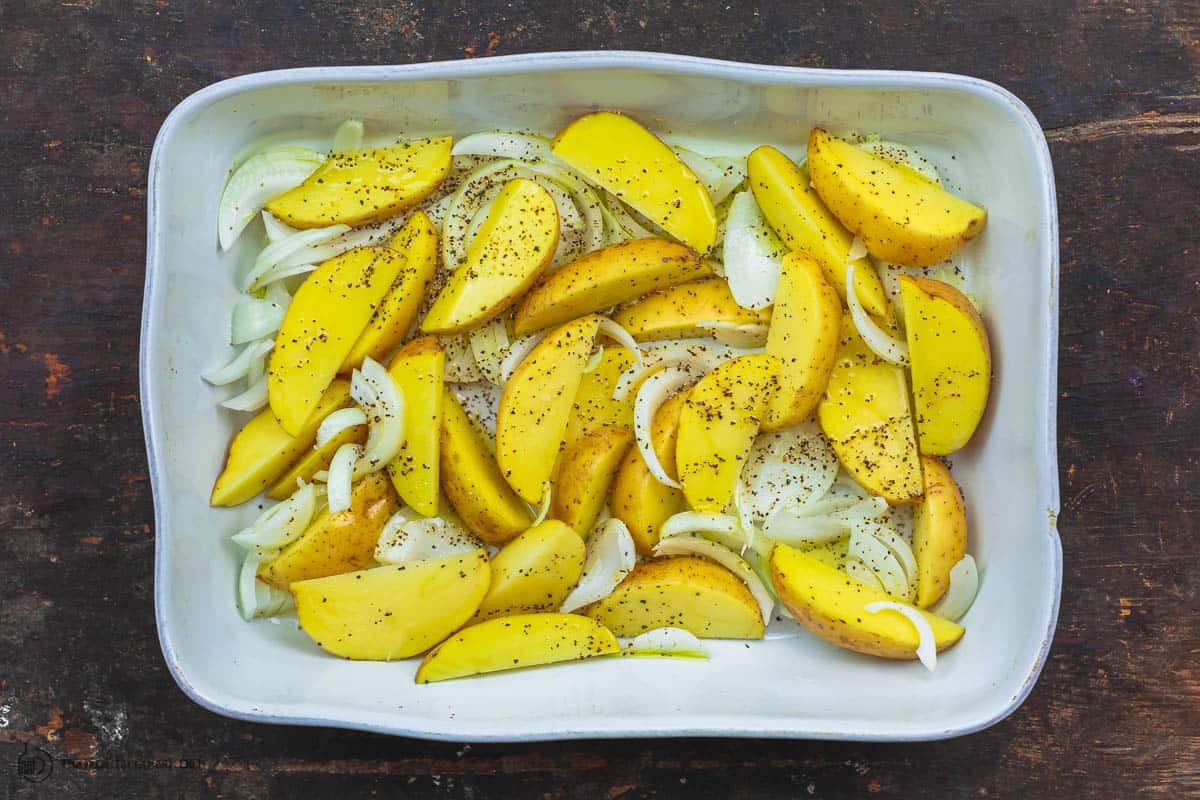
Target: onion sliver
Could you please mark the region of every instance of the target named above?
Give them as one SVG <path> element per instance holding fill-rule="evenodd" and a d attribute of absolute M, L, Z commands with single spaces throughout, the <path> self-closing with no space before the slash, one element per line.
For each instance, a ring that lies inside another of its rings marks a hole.
<path fill-rule="evenodd" d="M 279 330 L 291 300 L 290 296 L 281 284 L 273 283 L 268 289 L 265 297 L 260 298 L 249 295 L 243 296 L 234 306 L 231 317 L 231 344 L 236 345 L 269 336 Z"/>
<path fill-rule="evenodd" d="M 937 657 L 936 641 L 930 623 L 920 611 L 907 605 L 890 601 L 878 601 L 867 604 L 863 609 L 869 613 L 879 613 L 886 610 L 891 610 L 900 614 L 910 621 L 918 633 L 918 645 L 916 649 L 916 655 L 924 666 L 931 672 L 935 670 Z"/>
<path fill-rule="evenodd" d="M 473 383 L 484 380 L 484 376 L 475 361 L 468 337 L 464 334 L 436 337 L 445 351 L 445 381 L 453 383 Z"/>
<path fill-rule="evenodd" d="M 679 482 L 671 478 L 662 466 L 652 443 L 651 436 L 654 417 L 660 406 L 676 391 L 693 380 L 694 376 L 684 370 L 676 368 L 667 368 L 648 377 L 638 389 L 634 405 L 634 430 L 637 446 L 651 474 L 662 484 L 675 488 L 681 488 Z"/>
<path fill-rule="evenodd" d="M 359 370 L 352 374 L 351 393 L 364 409 L 368 420 L 369 430 L 361 460 L 355 465 L 354 473 L 355 480 L 386 465 L 394 459 L 401 449 L 404 439 L 404 397 L 387 370 L 368 355 Z M 366 404 L 362 403 L 357 397 L 370 394 Z M 360 385 L 356 397 L 356 380 Z M 369 389 L 362 388 L 363 383 L 368 385 Z"/>
<path fill-rule="evenodd" d="M 531 527 L 539 525 L 547 519 L 551 507 L 553 490 L 553 485 L 549 480 L 543 483 L 543 490 L 542 499 L 536 511 Z"/>
<path fill-rule="evenodd" d="M 720 180 L 712 194 L 712 199 L 715 205 L 722 203 L 741 183 L 747 179 L 746 157 L 710 156 L 707 160 L 722 170 L 722 175 Z"/>
<path fill-rule="evenodd" d="M 847 267 L 846 281 L 847 293 L 847 300 L 854 325 L 864 342 L 878 356 L 892 363 L 904 365 L 908 363 L 909 357 L 907 343 L 893 336 L 878 325 L 867 313 L 859 301 L 854 284 L 854 275 L 855 265 L 851 262 Z"/>
<path fill-rule="evenodd" d="M 450 152 L 455 156 L 470 155 L 490 156 L 525 161 L 545 161 L 550 159 L 551 155 L 549 140 L 544 137 L 509 131 L 491 131 L 469 135 L 457 141 Z"/>
<path fill-rule="evenodd" d="M 582 370 L 582 374 L 589 374 L 598 368 L 602 361 L 605 347 L 601 344 L 591 355 Z"/>
<path fill-rule="evenodd" d="M 239 611 L 244 621 L 249 621 L 257 616 L 257 595 L 256 588 L 258 571 L 263 559 L 252 554 L 245 556 L 239 573 L 237 594 Z"/>
<path fill-rule="evenodd" d="M 850 248 L 846 257 L 847 262 L 855 261 L 869 255 L 869 252 L 864 242 L 859 236 L 855 236 L 852 241 Z"/>
<path fill-rule="evenodd" d="M 223 367 L 203 373 L 201 377 L 208 383 L 215 386 L 226 385 L 249 375 L 257 361 L 260 370 L 263 361 L 274 345 L 273 340 L 259 340 L 249 344 L 231 361 Z"/>
<path fill-rule="evenodd" d="M 696 533 L 713 540 L 731 549 L 736 549 L 744 553 L 748 550 L 756 552 L 760 550 L 767 551 L 770 543 L 763 540 L 754 527 L 744 527 L 735 515 L 692 512 L 688 511 L 678 513 L 668 518 L 660 529 L 660 540 Z"/>
<path fill-rule="evenodd" d="M 272 274 L 276 267 L 289 267 L 310 263 L 314 260 L 306 257 L 296 258 L 297 254 L 307 255 L 306 250 L 330 241 L 351 230 L 349 226 L 339 224 L 326 227 L 300 231 L 270 244 L 260 252 L 244 281 L 243 288 L 246 292 L 259 289 L 271 280 L 277 279 Z"/>
<path fill-rule="evenodd" d="M 268 242 L 272 243 L 296 233 L 300 230 L 292 227 L 284 223 L 268 211 L 262 210 L 261 215 Z"/>
<path fill-rule="evenodd" d="M 311 484 L 305 484 L 285 500 L 266 510 L 247 528 L 234 535 L 231 539 L 240 546 L 254 551 L 259 555 L 265 557 L 285 547 L 301 535 L 311 521 L 316 511 L 316 488 Z"/>
<path fill-rule="evenodd" d="M 361 120 L 349 119 L 339 125 L 334 134 L 331 149 L 334 153 L 357 150 L 363 148 L 364 132 L 364 125 Z"/>
<path fill-rule="evenodd" d="M 902 566 L 888 547 L 873 536 L 860 530 L 855 530 L 851 535 L 847 550 L 848 555 L 858 559 L 874 572 L 886 593 L 896 598 L 904 600 L 909 598 L 909 580 Z"/>
<path fill-rule="evenodd" d="M 614 387 L 613 400 L 624 401 L 628 396 L 629 391 L 648 374 L 667 367 L 678 367 L 686 370 L 694 377 L 699 377 L 723 361 L 747 353 L 742 350 L 734 348 L 726 348 L 722 350 L 708 343 L 694 341 L 690 343 L 681 342 L 648 350 L 643 365 L 633 364 L 620 375 Z"/>
<path fill-rule="evenodd" d="M 267 406 L 268 400 L 268 384 L 267 377 L 263 373 L 246 390 L 239 394 L 222 402 L 221 406 L 230 410 L 244 412 L 256 412 Z"/>
<path fill-rule="evenodd" d="M 458 553 L 471 552 L 484 547 L 483 543 L 456 521 L 439 517 L 424 518 L 411 509 L 404 508 L 394 514 L 385 525 L 378 540 L 375 551 L 375 561 L 386 564 L 395 564 L 441 557 Z"/>
<path fill-rule="evenodd" d="M 889 549 L 903 570 L 908 580 L 909 587 L 907 596 L 911 598 L 915 596 L 918 568 L 914 553 L 910 544 L 902 538 L 881 521 L 873 520 L 866 524 L 866 531 Z"/>
<path fill-rule="evenodd" d="M 727 547 L 699 536 L 679 536 L 659 541 L 653 550 L 656 556 L 696 555 L 713 561 L 723 566 L 744 582 L 758 604 L 764 624 L 769 624 L 775 603 L 774 598 L 763 582 L 746 561 Z"/>
<path fill-rule="evenodd" d="M 501 384 L 507 383 L 517 367 L 544 338 L 545 333 L 538 333 L 523 337 L 512 343 L 501 365 Z"/>
<path fill-rule="evenodd" d="M 719 199 L 715 196 L 725 182 L 725 169 L 710 161 L 706 156 L 681 146 L 673 145 L 670 147 L 696 176 L 705 187 L 714 206 L 718 204 L 723 197 Z"/>
<path fill-rule="evenodd" d="M 630 352 L 634 359 L 633 367 L 642 367 L 645 363 L 642 350 L 632 335 L 624 328 L 610 318 L 602 318 L 597 332 L 608 336 Z"/>
<path fill-rule="evenodd" d="M 826 495 L 835 482 L 839 470 L 837 457 L 817 423 L 809 421 L 783 430 L 760 434 L 755 440 L 739 477 L 738 485 L 742 488 L 750 517 L 757 521 L 765 520 L 784 507 L 793 508 L 802 507 L 812 500 Z"/>
<path fill-rule="evenodd" d="M 511 346 L 504 318 L 498 317 L 467 333 L 475 363 L 487 381 L 497 385 L 502 385 L 504 381 L 503 372 L 503 362 Z"/>
<path fill-rule="evenodd" d="M 634 567 L 637 559 L 635 546 L 629 530 L 620 519 L 610 518 L 596 526 L 587 540 L 584 568 L 578 583 L 564 601 L 560 609 L 563 613 L 570 612 L 609 596 Z"/>
<path fill-rule="evenodd" d="M 256 603 L 255 616 L 260 617 L 272 617 L 294 609 L 294 598 L 290 592 L 276 588 L 258 580 L 255 584 Z"/>
<path fill-rule="evenodd" d="M 846 557 L 844 564 L 844 569 L 849 576 L 878 591 L 884 591 L 883 586 L 874 572 L 859 560 L 853 557 Z"/>
<path fill-rule="evenodd" d="M 782 267 L 783 256 L 789 251 L 768 225 L 751 191 L 744 191 L 736 194 L 731 202 L 726 220 L 723 249 L 724 272 L 732 295 L 740 306 L 756 309 L 765 308 L 773 303 Z"/>
<path fill-rule="evenodd" d="M 331 513 L 338 513 L 349 508 L 351 503 L 351 495 L 355 466 L 362 459 L 363 447 L 356 443 L 348 443 L 341 446 L 335 453 L 329 466 L 327 479 L 328 505 Z"/>
<path fill-rule="evenodd" d="M 603 189 L 602 194 L 604 206 L 624 234 L 626 238 L 632 239 L 651 238 L 655 235 L 634 219 L 620 199 Z"/>
<path fill-rule="evenodd" d="M 320 424 L 317 431 L 314 447 L 319 449 L 343 431 L 354 426 L 367 424 L 367 418 L 362 409 L 354 407 L 348 407 L 336 410 L 330 413 Z"/>
<path fill-rule="evenodd" d="M 699 638 L 685 629 L 673 627 L 664 627 L 648 631 L 633 638 L 625 647 L 623 651 L 625 655 L 642 657 L 649 656 L 706 659 L 710 656 Z"/>
<path fill-rule="evenodd" d="M 953 621 L 959 620 L 969 609 L 973 603 L 979 587 L 979 577 L 976 562 L 971 555 L 967 554 L 951 568 L 949 586 L 943 598 L 931 609 L 932 613 Z"/>
<path fill-rule="evenodd" d="M 221 250 L 229 250 L 248 224 L 270 200 L 302 183 L 325 159 L 324 155 L 314 150 L 297 147 L 278 147 L 258 153 L 245 161 L 233 173 L 225 185 L 218 208 L 218 233 Z"/>
<path fill-rule="evenodd" d="M 803 545 L 819 545 L 828 543 L 842 537 L 846 532 L 846 525 L 827 517 L 819 516 L 797 516 L 788 508 L 780 507 L 766 519 L 763 527 L 764 533 L 768 538 L 794 546 Z"/>

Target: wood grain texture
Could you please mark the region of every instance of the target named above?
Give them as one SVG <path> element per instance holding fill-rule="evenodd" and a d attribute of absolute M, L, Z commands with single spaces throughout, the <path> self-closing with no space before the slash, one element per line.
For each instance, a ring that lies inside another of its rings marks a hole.
<path fill-rule="evenodd" d="M 587 5 L 561 2 L 280 1 L 216 3 L 163 0 L 0 1 L 0 476 L 0 797 L 223 797 L 296 796 L 632 798 L 1200 797 L 1200 570 L 1195 557 L 1200 525 L 1200 238 L 1196 217 L 1200 155 L 1200 3 L 1190 0 L 1116 3 L 1090 0 L 880 3 L 605 2 Z M 185 96 L 214 81 L 250 71 L 299 65 L 397 63 L 542 50 L 595 48 L 649 49 L 790 65 L 930 69 L 969 73 L 1001 83 L 1027 101 L 1047 130 L 1057 173 L 1062 235 L 1062 317 L 1059 424 L 1066 576 L 1058 634 L 1042 678 L 1022 709 L 987 732 L 948 742 L 908 745 L 679 740 L 462 747 L 346 732 L 251 725 L 215 716 L 186 700 L 166 672 L 155 635 L 152 605 L 152 515 L 138 407 L 136 355 L 144 267 L 145 177 L 151 142 L 166 113 Z M 45 784 L 28 784 L 9 768 L 29 744 L 63 756 L 160 760 L 121 769 L 57 770 Z M 168 768 L 175 759 L 201 760 L 195 768 Z"/>

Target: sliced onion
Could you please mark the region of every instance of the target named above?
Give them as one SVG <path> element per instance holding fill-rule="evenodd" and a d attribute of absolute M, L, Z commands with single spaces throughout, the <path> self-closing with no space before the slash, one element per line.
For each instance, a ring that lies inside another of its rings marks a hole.
<path fill-rule="evenodd" d="M 349 119 L 339 125 L 334 134 L 331 149 L 335 153 L 358 150 L 363 147 L 364 133 L 364 125 L 361 120 Z"/>
<path fill-rule="evenodd" d="M 748 548 L 755 549 L 761 543 L 756 540 L 753 526 L 748 528 L 743 526 L 740 520 L 735 515 L 692 512 L 688 511 L 674 514 L 663 523 L 659 531 L 660 540 L 693 534 L 698 534 L 714 540 L 731 549 L 737 549 L 743 552 Z"/>
<path fill-rule="evenodd" d="M 711 161 L 705 156 L 682 146 L 672 145 L 671 148 L 702 183 L 707 191 L 714 206 L 718 204 L 724 197 L 718 199 L 716 195 L 725 183 L 725 170 Z"/>
<path fill-rule="evenodd" d="M 507 383 L 515 370 L 541 341 L 547 335 L 543 332 L 522 337 L 513 342 L 501 364 L 501 384 Z"/>
<path fill-rule="evenodd" d="M 714 204 L 719 205 L 740 185 L 747 179 L 746 157 L 710 156 L 707 160 L 722 170 L 721 178 L 711 193 Z"/>
<path fill-rule="evenodd" d="M 951 568 L 949 586 L 944 596 L 931 610 L 934 614 L 956 622 L 967 612 L 974 602 L 979 586 L 979 577 L 976 562 L 968 553 Z"/>
<path fill-rule="evenodd" d="M 635 546 L 629 530 L 620 519 L 610 518 L 598 525 L 587 539 L 585 563 L 579 582 L 563 602 L 560 611 L 564 613 L 570 612 L 609 596 L 634 567 L 637 559 Z"/>
<path fill-rule="evenodd" d="M 627 330 L 611 319 L 606 317 L 601 319 L 597 332 L 608 336 L 630 352 L 634 359 L 633 366 L 638 368 L 645 365 L 642 350 L 634 338 Z"/>
<path fill-rule="evenodd" d="M 255 584 L 256 603 L 255 616 L 260 617 L 273 617 L 294 609 L 294 598 L 289 591 L 282 590 L 258 580 Z"/>
<path fill-rule="evenodd" d="M 231 344 L 236 345 L 263 338 L 275 333 L 280 328 L 291 300 L 290 296 L 281 284 L 273 283 L 268 289 L 265 297 L 259 298 L 250 295 L 242 296 L 234 306 L 231 318 Z"/>
<path fill-rule="evenodd" d="M 847 556 L 844 561 L 843 568 L 846 573 L 851 577 L 882 593 L 884 590 L 883 586 L 874 572 L 862 562 L 854 557 Z"/>
<path fill-rule="evenodd" d="M 500 316 L 471 331 L 468 335 L 473 356 L 476 364 L 486 380 L 497 385 L 502 385 L 504 381 L 503 370 L 504 359 L 509 350 L 510 344 L 505 319 Z"/>
<path fill-rule="evenodd" d="M 735 484 L 732 500 L 732 504 L 739 524 L 739 530 L 746 534 L 746 538 L 740 549 L 740 554 L 744 555 L 748 546 L 752 543 L 756 529 L 753 521 L 750 516 L 748 508 L 744 501 L 742 483 L 739 479 Z"/>
<path fill-rule="evenodd" d="M 302 183 L 325 159 L 324 155 L 316 151 L 298 147 L 277 147 L 259 153 L 248 159 L 235 170 L 224 187 L 218 210 L 218 231 L 221 250 L 229 250 L 248 224 L 270 200 Z"/>
<path fill-rule="evenodd" d="M 867 313 L 858 300 L 854 280 L 855 265 L 851 263 L 847 265 L 846 283 L 847 300 L 854 325 L 864 342 L 878 356 L 892 363 L 904 365 L 908 364 L 909 356 L 907 343 L 893 336 L 878 325 Z"/>
<path fill-rule="evenodd" d="M 842 537 L 846 532 L 846 526 L 836 520 L 823 516 L 797 516 L 790 508 L 780 507 L 767 517 L 763 526 L 764 534 L 771 539 L 794 546 L 813 545 L 823 545 Z"/>
<path fill-rule="evenodd" d="M 632 387 L 638 384 L 646 375 L 668 367 L 675 367 L 686 370 L 695 377 L 699 377 L 724 361 L 747 353 L 743 350 L 732 348 L 721 349 L 706 343 L 695 342 L 687 343 L 680 342 L 662 347 L 653 348 L 643 354 L 647 357 L 642 365 L 633 364 L 620 375 L 614 387 L 613 400 L 624 401 Z"/>
<path fill-rule="evenodd" d="M 626 239 L 652 238 L 656 235 L 640 224 L 630 213 L 628 209 L 620 199 L 606 190 L 600 190 L 604 209 L 607 211 Z"/>
<path fill-rule="evenodd" d="M 553 487 L 551 481 L 545 481 L 543 485 L 542 499 L 536 511 L 531 527 L 539 525 L 547 519 L 551 507 Z"/>
<path fill-rule="evenodd" d="M 303 230 L 270 244 L 260 252 L 244 281 L 243 290 L 254 291 L 279 278 L 276 268 L 291 267 L 318 262 L 308 256 L 311 249 L 328 242 L 351 230 L 349 226 L 339 224 L 322 228 Z"/>
<path fill-rule="evenodd" d="M 848 555 L 858 559 L 873 571 L 887 594 L 900 599 L 907 599 L 909 595 L 909 585 L 908 578 L 903 568 L 889 548 L 873 536 L 860 530 L 855 530 L 851 534 L 847 550 Z"/>
<path fill-rule="evenodd" d="M 355 465 L 362 459 L 363 447 L 356 443 L 346 443 L 336 451 L 330 464 L 327 477 L 328 505 L 331 513 L 338 513 L 350 508 Z"/>
<path fill-rule="evenodd" d="M 916 655 L 924 666 L 931 672 L 935 670 L 937 657 L 936 641 L 930 623 L 921 612 L 914 608 L 905 604 L 889 601 L 875 601 L 864 606 L 864 610 L 873 614 L 888 610 L 894 611 L 902 615 L 912 623 L 918 634 L 918 645 L 916 649 Z"/>
<path fill-rule="evenodd" d="M 768 225 L 751 191 L 736 193 L 730 205 L 725 227 L 723 251 L 724 272 L 731 292 L 740 306 L 755 309 L 765 308 L 773 303 L 782 267 L 782 260 L 788 249 Z"/>
<path fill-rule="evenodd" d="M 456 521 L 439 517 L 424 518 L 411 509 L 405 508 L 396 512 L 388 521 L 382 530 L 375 549 L 375 560 L 384 564 L 393 564 L 437 558 L 458 553 L 473 552 L 484 547 L 483 543 Z"/>
<path fill-rule="evenodd" d="M 710 656 L 699 638 L 685 629 L 673 627 L 663 627 L 648 631 L 633 638 L 624 648 L 624 654 L 631 656 L 652 656 L 706 659 Z"/>
<path fill-rule="evenodd" d="M 762 348 L 766 343 L 769 330 L 769 325 L 759 323 L 737 324 L 724 321 L 705 320 L 696 324 L 700 329 L 710 331 L 713 337 L 718 341 L 729 345 L 746 348 Z"/>
<path fill-rule="evenodd" d="M 243 561 L 239 574 L 237 595 L 239 611 L 244 621 L 251 621 L 257 614 L 257 594 L 256 590 L 257 574 L 263 560 L 257 556 L 248 554 Z"/>
<path fill-rule="evenodd" d="M 745 560 L 728 548 L 722 545 L 699 536 L 678 536 L 659 541 L 653 550 L 656 556 L 696 555 L 713 561 L 728 569 L 744 582 L 759 605 L 764 624 L 769 624 L 775 603 L 774 598 L 763 582 Z"/>
<path fill-rule="evenodd" d="M 867 523 L 864 530 L 871 535 L 886 547 L 892 554 L 903 570 L 908 580 L 908 590 L 904 598 L 910 600 L 915 597 L 918 568 L 914 553 L 910 544 L 898 535 L 885 524 L 877 520 Z"/>
<path fill-rule="evenodd" d="M 449 194 L 437 201 L 427 206 L 424 210 L 434 226 L 440 231 L 442 230 L 447 212 L 453 200 L 453 195 Z"/>
<path fill-rule="evenodd" d="M 648 377 L 638 389 L 634 404 L 634 430 L 637 446 L 652 476 L 662 484 L 675 488 L 681 488 L 679 482 L 671 478 L 662 466 L 653 445 L 651 435 L 654 417 L 661 405 L 675 392 L 695 378 L 686 371 L 678 368 L 667 368 Z"/>
<path fill-rule="evenodd" d="M 274 554 L 300 536 L 308 526 L 316 512 L 317 489 L 311 484 L 305 484 L 288 498 L 263 512 L 251 525 L 233 536 L 232 540 L 240 546 L 253 551 L 264 558 Z"/>
<path fill-rule="evenodd" d="M 268 382 L 265 374 L 260 376 L 243 392 L 233 397 L 223 401 L 220 405 L 224 408 L 235 411 L 246 412 L 256 412 L 266 407 L 268 403 Z"/>
<path fill-rule="evenodd" d="M 367 418 L 362 409 L 354 407 L 349 407 L 336 410 L 323 419 L 317 430 L 314 448 L 319 449 L 346 429 L 367 424 Z"/>
<path fill-rule="evenodd" d="M 264 209 L 261 213 L 261 216 L 267 237 L 268 243 L 272 243 L 298 232 L 299 230 L 284 223 L 268 211 Z"/>
<path fill-rule="evenodd" d="M 870 254 L 864 242 L 859 236 L 855 236 L 852 241 L 850 248 L 846 257 L 847 263 L 863 258 Z"/>
<path fill-rule="evenodd" d="M 600 345 L 591 355 L 582 370 L 582 374 L 589 374 L 595 371 L 602 362 L 605 349 L 604 345 Z"/>
<path fill-rule="evenodd" d="M 868 522 L 877 520 L 888 511 L 889 507 L 885 499 L 877 496 L 868 496 L 862 499 L 857 500 L 852 504 L 830 513 L 829 516 L 844 523 L 849 527 L 860 526 Z"/>
<path fill-rule="evenodd" d="M 369 426 L 368 437 L 360 460 L 354 468 L 354 479 L 358 479 L 369 473 L 381 468 L 393 460 L 401 449 L 404 439 L 404 397 L 392 378 L 383 366 L 368 355 L 360 368 L 352 373 L 351 394 L 363 409 L 367 417 Z"/>
<path fill-rule="evenodd" d="M 201 377 L 210 384 L 216 386 L 226 385 L 249 375 L 257 363 L 260 370 L 264 360 L 275 344 L 272 340 L 259 340 L 249 344 L 239 352 L 232 361 L 220 368 L 203 373 Z"/>
<path fill-rule="evenodd" d="M 447 382 L 456 383 L 474 383 L 485 379 L 475 361 L 469 340 L 466 335 L 438 336 L 437 337 L 445 352 L 445 362 L 444 377 Z"/>
<path fill-rule="evenodd" d="M 782 508 L 803 507 L 806 503 L 826 495 L 835 482 L 839 470 L 837 457 L 817 423 L 808 421 L 783 430 L 761 434 L 756 438 L 739 477 L 738 485 L 743 491 L 750 517 L 757 521 L 766 520 Z"/>
<path fill-rule="evenodd" d="M 490 156 L 532 162 L 537 161 L 548 161 L 551 157 L 549 140 L 544 137 L 510 131 L 491 131 L 469 135 L 457 141 L 451 151 L 453 156 L 470 155 Z"/>

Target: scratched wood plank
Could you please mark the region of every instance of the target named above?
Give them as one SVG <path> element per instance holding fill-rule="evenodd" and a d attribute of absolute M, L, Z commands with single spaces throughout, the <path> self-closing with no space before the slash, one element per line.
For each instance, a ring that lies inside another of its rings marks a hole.
<path fill-rule="evenodd" d="M 1 0 L 0 13 L 0 448 L 0 797 L 338 797 L 374 793 L 392 797 L 705 798 L 864 797 L 1200 797 L 1200 569 L 1194 560 L 1200 502 L 1200 238 L 1195 221 L 1200 133 L 1200 2 L 1184 0 L 1135 3 L 1002 1 L 875 3 L 608 2 L 586 12 L 562 2 L 234 2 Z M 136 350 L 144 261 L 145 171 L 154 134 L 166 113 L 187 94 L 215 80 L 254 70 L 309 64 L 391 63 L 587 47 L 646 49 L 805 66 L 911 68 L 964 72 L 997 81 L 1025 98 L 1048 131 L 1058 179 L 1063 259 L 1059 418 L 1066 576 L 1059 630 L 1045 672 L 1026 705 L 990 731 L 959 740 L 902 746 L 694 740 L 594 742 L 463 747 L 337 731 L 254 726 L 217 717 L 188 702 L 165 673 L 154 630 L 152 604 L 153 530 L 137 398 Z M 124 768 L 56 771 L 44 784 L 29 784 L 9 766 L 39 748 L 61 758 L 123 758 Z"/>

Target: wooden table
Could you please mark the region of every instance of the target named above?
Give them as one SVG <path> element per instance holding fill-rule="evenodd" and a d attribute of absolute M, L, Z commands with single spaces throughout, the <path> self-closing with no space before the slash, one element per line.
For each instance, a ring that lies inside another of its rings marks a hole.
<path fill-rule="evenodd" d="M 1112 3 L 1087 0 L 887 3 L 571 2 L 419 2 L 392 0 L 195 3 L 172 0 L 0 0 L 0 529 L 0 797 L 32 797 L 381 796 L 602 798 L 878 797 L 1175 798 L 1200 796 L 1200 567 L 1197 563 L 1200 328 L 1200 6 L 1193 0 Z M 694 740 L 624 741 L 466 747 L 346 732 L 245 724 L 216 716 L 189 702 L 168 677 L 156 640 L 152 603 L 152 513 L 139 413 L 136 365 L 144 257 L 146 170 L 153 136 L 170 108 L 208 83 L 246 72 L 299 65 L 397 63 L 591 47 L 645 49 L 793 65 L 944 70 L 976 75 L 1005 85 L 1028 103 L 1047 131 L 1057 172 L 1062 241 L 1060 445 L 1065 582 L 1057 636 L 1042 678 L 1023 708 L 987 732 L 952 741 L 910 745 Z M 107 770 L 56 770 L 41 784 L 19 777 L 14 765 L 40 748 L 59 758 L 109 757 Z"/>

